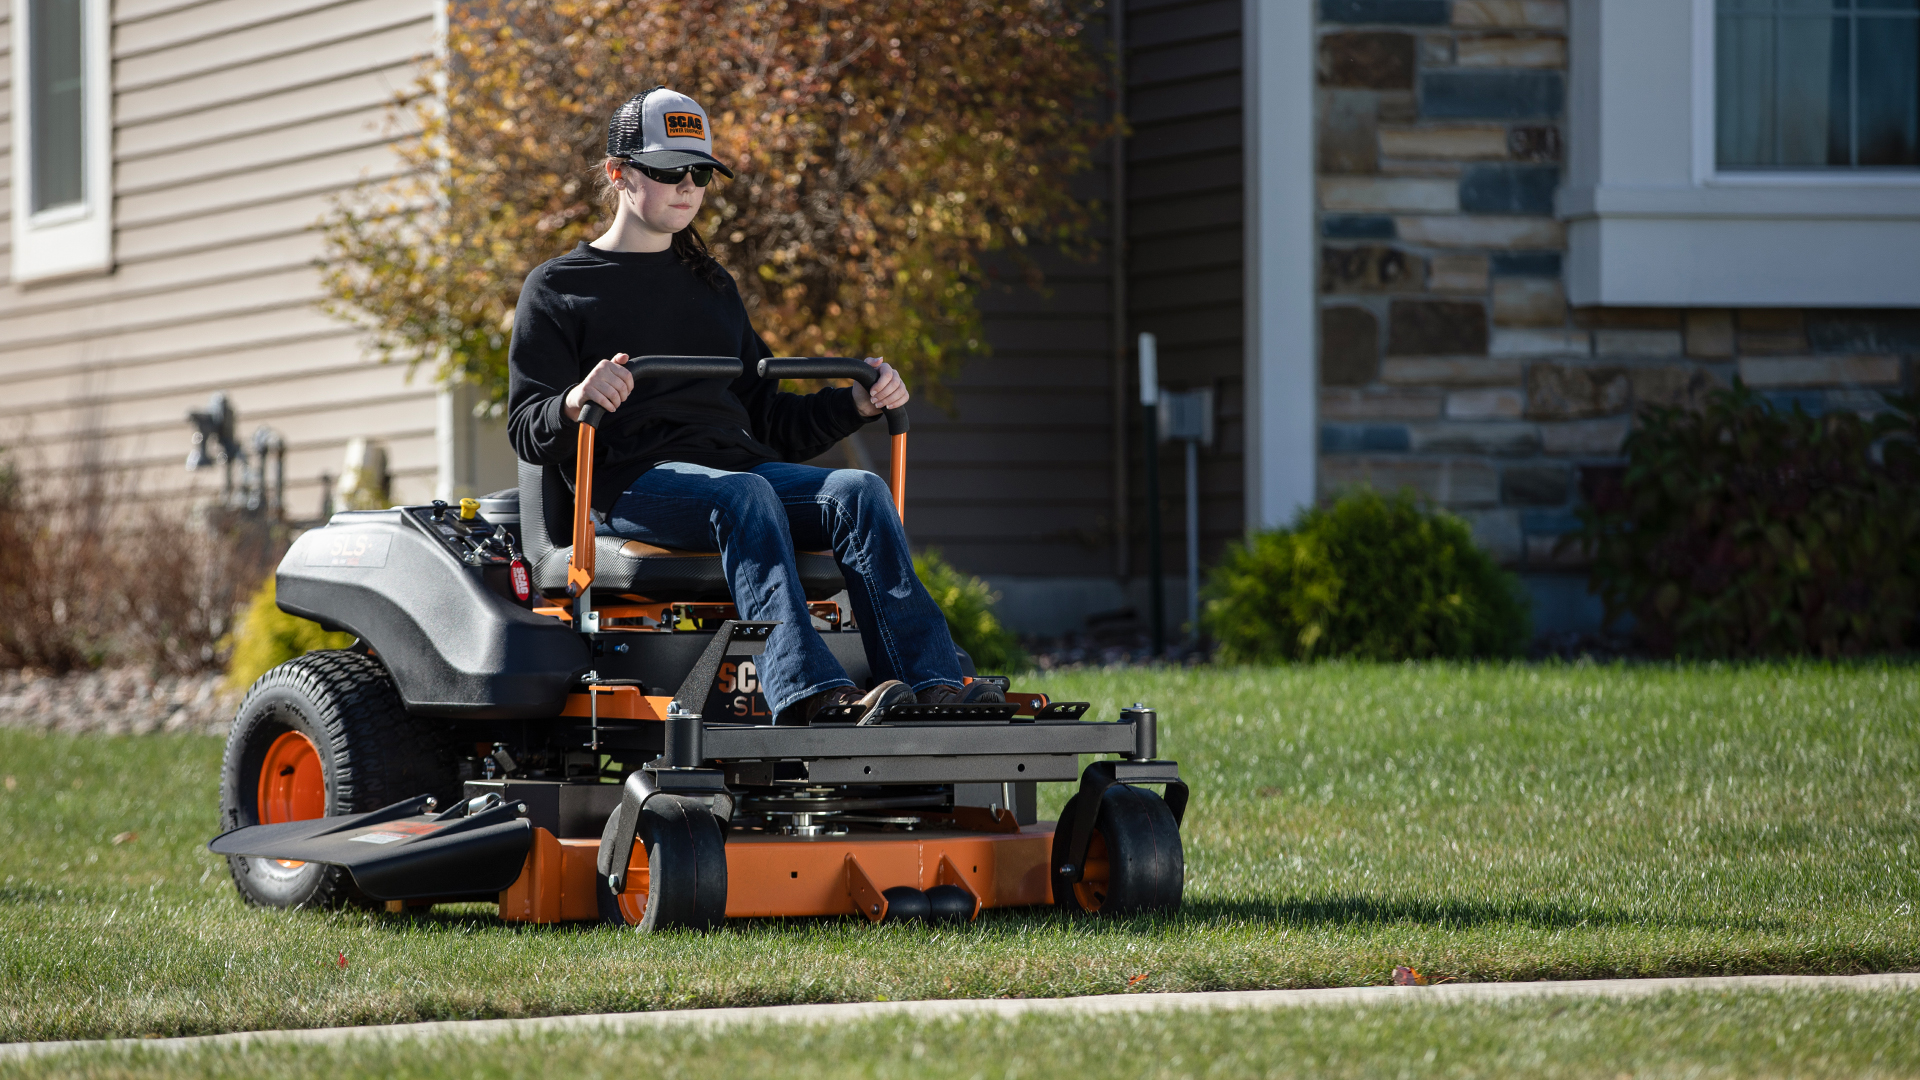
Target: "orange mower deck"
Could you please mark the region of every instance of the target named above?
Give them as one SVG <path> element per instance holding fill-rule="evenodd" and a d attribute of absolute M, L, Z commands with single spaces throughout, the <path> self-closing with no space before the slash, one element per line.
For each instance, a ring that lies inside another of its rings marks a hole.
<path fill-rule="evenodd" d="M 1052 896 L 1048 867 L 1055 823 L 1044 822 L 1005 832 L 934 832 L 914 834 L 853 834 L 825 837 L 777 836 L 737 837 L 727 840 L 727 917 L 810 917 L 860 914 L 877 923 L 886 913 L 885 889 L 904 884 L 925 890 L 938 885 L 958 885 L 976 897 L 976 909 L 1050 904 Z M 538 828 L 519 879 L 499 896 L 499 914 L 506 921 L 541 923 L 598 919 L 596 865 L 598 839 L 560 839 Z M 620 903 L 629 922 L 639 922 L 650 887 L 644 850 L 636 848 Z"/>

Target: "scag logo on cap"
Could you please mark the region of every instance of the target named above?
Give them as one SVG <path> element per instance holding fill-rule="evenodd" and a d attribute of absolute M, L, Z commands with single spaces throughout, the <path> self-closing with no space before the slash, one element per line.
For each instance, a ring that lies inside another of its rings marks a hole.
<path fill-rule="evenodd" d="M 705 140 L 703 119 L 699 114 L 684 112 L 671 112 L 662 114 L 667 137 L 684 137 Z"/>

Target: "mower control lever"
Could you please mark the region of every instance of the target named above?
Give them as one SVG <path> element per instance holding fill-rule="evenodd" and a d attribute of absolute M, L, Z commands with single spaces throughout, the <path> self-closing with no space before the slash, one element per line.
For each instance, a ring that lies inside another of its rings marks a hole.
<path fill-rule="evenodd" d="M 764 379 L 842 378 L 853 380 L 870 389 L 879 378 L 878 370 L 860 359 L 842 357 L 768 357 L 758 363 L 758 375 Z M 884 409 L 892 442 L 889 481 L 897 511 L 904 522 L 904 503 L 906 436 L 909 429 L 908 413 L 902 408 Z"/>
<path fill-rule="evenodd" d="M 592 467 L 595 456 L 595 436 L 597 425 L 606 418 L 606 409 L 589 401 L 581 409 L 577 439 L 573 543 L 568 565 L 568 592 L 575 600 L 575 628 L 586 629 L 586 616 L 591 607 L 589 589 L 595 574 L 594 530 L 590 512 L 592 500 Z M 744 367 L 738 357 L 649 355 L 627 360 L 623 364 L 635 378 L 739 378 Z"/>
<path fill-rule="evenodd" d="M 627 360 L 623 364 L 635 379 L 652 378 L 719 378 L 734 379 L 742 375 L 743 365 L 738 357 L 657 355 L 649 355 Z M 580 421 L 583 426 L 596 427 L 605 417 L 606 411 L 596 403 L 588 402 L 582 406 Z"/>
<path fill-rule="evenodd" d="M 838 357 L 771 357 L 760 360 L 757 372 L 762 379 L 842 378 L 853 380 L 870 389 L 879 378 L 878 370 L 860 359 Z M 905 434 L 909 429 L 908 415 L 904 409 L 885 409 L 889 434 L 895 436 Z"/>

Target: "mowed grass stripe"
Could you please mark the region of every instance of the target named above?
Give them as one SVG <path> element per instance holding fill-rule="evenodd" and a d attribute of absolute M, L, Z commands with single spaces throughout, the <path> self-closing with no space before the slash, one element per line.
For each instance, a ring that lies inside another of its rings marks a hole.
<path fill-rule="evenodd" d="M 1920 680 L 1911 666 L 1325 666 L 1306 668 L 1064 674 L 1030 681 L 1058 699 L 1092 699 L 1100 716 L 1137 699 L 1161 709 L 1163 753 L 1179 759 L 1195 793 L 1187 818 L 1188 904 L 1179 917 L 1106 923 L 1036 911 L 991 912 L 965 931 L 870 927 L 852 920 L 750 921 L 711 935 L 650 937 L 601 928 L 501 926 L 480 906 L 406 920 L 362 913 L 272 913 L 242 907 L 204 843 L 213 831 L 218 742 L 199 738 L 76 739 L 0 731 L 0 768 L 16 782 L 0 794 L 0 1035 L 10 1040 L 192 1034 L 230 1030 L 791 1002 L 1355 985 L 1385 982 L 1396 963 L 1463 980 L 1753 973 L 1839 973 L 1920 969 Z M 1069 793 L 1043 787 L 1044 812 Z"/>
<path fill-rule="evenodd" d="M 595 1080 L 641 1076 L 693 1080 L 717 1076 L 800 1078 L 1007 1078 L 1049 1076 L 1172 1078 L 1445 1076 L 1595 1078 L 1641 1075 L 1690 1076 L 1907 1077 L 1920 1075 L 1920 992 L 1760 992 L 1682 993 L 1632 1001 L 1566 1000 L 1460 1004 L 1401 1002 L 1358 1008 L 1343 1006 L 1256 1012 L 1158 1014 L 1098 1017 L 1035 1016 L 934 1021 L 899 1018 L 834 1025 L 768 1025 L 725 1031 L 666 1030 L 624 1035 L 586 1032 L 485 1039 L 362 1040 L 316 1045 L 266 1045 L 167 1052 L 135 1048 L 79 1051 L 18 1063 L 13 1076 L 99 1078 L 387 1076 L 423 1080 L 553 1075 Z"/>

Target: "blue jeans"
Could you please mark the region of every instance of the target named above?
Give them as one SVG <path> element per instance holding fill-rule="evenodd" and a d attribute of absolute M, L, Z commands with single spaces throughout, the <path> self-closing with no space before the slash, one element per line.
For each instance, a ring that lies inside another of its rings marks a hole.
<path fill-rule="evenodd" d="M 598 531 L 672 548 L 719 552 L 732 596 L 743 620 L 777 622 L 759 664 L 763 692 L 775 715 L 814 693 L 853 683 L 813 626 L 793 554 L 797 550 L 831 550 L 841 570 L 875 682 L 898 678 L 917 691 L 937 684 L 960 686 L 962 677 L 946 620 L 915 574 L 904 531 L 882 478 L 861 470 L 831 470 L 786 463 L 767 463 L 747 472 L 731 472 L 671 461 L 643 473 L 618 499 Z"/>

